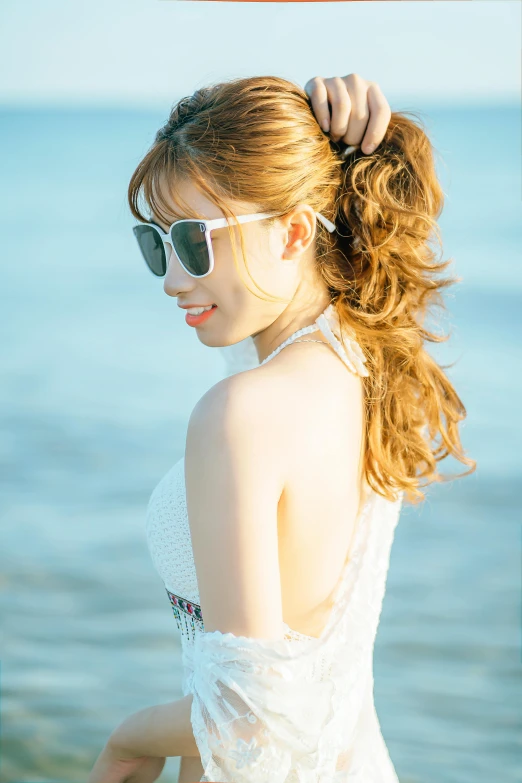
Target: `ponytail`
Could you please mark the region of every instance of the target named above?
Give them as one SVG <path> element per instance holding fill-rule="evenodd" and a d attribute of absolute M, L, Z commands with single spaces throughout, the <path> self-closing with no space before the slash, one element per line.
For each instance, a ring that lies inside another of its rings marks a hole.
<path fill-rule="evenodd" d="M 436 221 L 443 207 L 443 193 L 436 175 L 432 146 L 422 127 L 403 113 L 393 113 L 383 142 L 372 155 L 364 155 L 358 150 L 342 163 L 342 180 L 338 191 L 336 223 L 339 227 L 337 243 L 321 271 L 336 300 L 336 307 L 341 320 L 350 324 L 368 358 L 369 377 L 364 379 L 366 387 L 366 475 L 371 486 L 386 497 L 394 497 L 397 490 L 404 490 L 409 501 L 416 502 L 425 497 L 419 488 L 435 481 L 445 481 L 456 476 L 442 477 L 437 470 L 437 463 L 450 454 L 471 469 L 460 475 L 467 475 L 475 470 L 475 462 L 464 455 L 457 424 L 465 418 L 466 410 L 449 379 L 426 350 L 425 342 L 443 342 L 449 337 L 428 331 L 424 321 L 433 306 L 445 308 L 441 290 L 457 282 L 457 278 L 440 276 L 450 263 L 437 257 L 440 239 Z"/>

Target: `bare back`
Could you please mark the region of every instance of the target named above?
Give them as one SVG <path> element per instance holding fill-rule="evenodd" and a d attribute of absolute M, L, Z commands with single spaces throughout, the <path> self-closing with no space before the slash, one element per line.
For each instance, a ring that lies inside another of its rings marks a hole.
<path fill-rule="evenodd" d="M 296 343 L 303 341 L 298 338 L 264 366 L 253 371 L 267 374 L 273 394 L 273 411 L 277 410 L 281 447 L 287 451 L 287 477 L 278 508 L 279 557 L 284 620 L 292 629 L 309 636 L 319 636 L 327 620 L 332 596 L 348 553 L 361 501 L 361 493 L 367 494 L 361 475 L 364 431 L 363 386 L 361 377 L 349 372 L 326 340 L 321 340 L 325 345 L 311 344 L 295 347 Z"/>

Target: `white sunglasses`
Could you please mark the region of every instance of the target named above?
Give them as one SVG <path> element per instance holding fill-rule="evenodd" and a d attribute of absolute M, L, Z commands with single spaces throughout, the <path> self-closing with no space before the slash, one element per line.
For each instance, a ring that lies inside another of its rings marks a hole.
<path fill-rule="evenodd" d="M 166 234 L 157 224 L 140 222 L 133 227 L 133 231 L 147 266 L 156 277 L 163 277 L 166 273 L 170 256 L 170 250 L 167 251 L 167 243 L 170 244 L 181 266 L 192 277 L 201 278 L 210 274 L 214 267 L 214 257 L 210 234 L 213 230 L 237 223 L 246 223 L 275 217 L 277 213 L 258 213 L 239 216 L 235 219 L 219 218 L 210 220 L 202 219 L 182 219 L 174 222 Z M 316 217 L 331 233 L 336 230 L 336 225 L 317 212 Z"/>

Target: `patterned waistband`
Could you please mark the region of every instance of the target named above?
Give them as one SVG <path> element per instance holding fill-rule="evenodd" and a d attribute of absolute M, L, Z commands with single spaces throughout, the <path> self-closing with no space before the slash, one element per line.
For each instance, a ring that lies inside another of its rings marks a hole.
<path fill-rule="evenodd" d="M 193 638 L 195 632 L 196 626 L 203 631 L 204 627 L 201 606 L 171 592 L 165 587 L 178 627 L 186 637 Z"/>

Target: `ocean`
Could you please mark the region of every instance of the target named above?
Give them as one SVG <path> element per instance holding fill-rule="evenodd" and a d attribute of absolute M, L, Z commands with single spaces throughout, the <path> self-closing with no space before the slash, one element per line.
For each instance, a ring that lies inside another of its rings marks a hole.
<path fill-rule="evenodd" d="M 167 595 L 149 557 L 144 530 L 145 506 L 156 483 L 182 454 L 189 414 L 198 398 L 224 374 L 221 354 L 204 346 L 143 263 L 131 231 L 133 221 L 126 204 L 127 180 L 170 110 L 0 109 L 3 185 L 0 195 L 0 339 L 1 580 L 0 601 L 3 628 L 0 679 L 2 746 L 1 781 L 25 783 L 84 780 L 111 731 L 127 716 L 141 708 L 181 697 L 180 643 Z M 446 294 L 450 342 L 432 349 L 447 370 L 469 413 L 461 429 L 463 445 L 479 465 L 474 475 L 431 488 L 422 507 L 404 507 L 391 555 L 388 583 L 375 649 L 375 701 L 383 733 L 401 783 L 515 783 L 522 779 L 522 705 L 520 609 L 521 370 L 522 266 L 520 255 L 520 111 L 518 105 L 473 107 L 421 106 L 437 154 L 447 203 L 440 222 L 445 254 L 462 280 Z M 175 783 L 179 761 L 169 759 L 160 780 Z M 461 465 L 452 462 L 444 472 L 460 471 Z"/>

